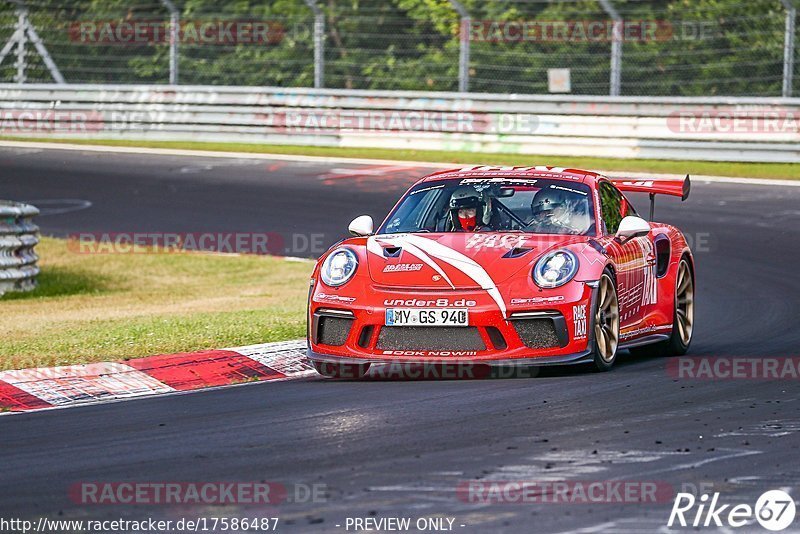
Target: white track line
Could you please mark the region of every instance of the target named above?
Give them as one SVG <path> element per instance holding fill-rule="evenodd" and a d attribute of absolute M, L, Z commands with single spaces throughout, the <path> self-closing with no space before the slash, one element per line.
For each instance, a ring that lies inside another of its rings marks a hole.
<path fill-rule="evenodd" d="M 190 157 L 267 160 L 320 163 L 338 163 L 372 165 L 395 165 L 411 167 L 449 169 L 472 165 L 464 164 L 377 159 L 259 153 L 227 152 L 158 148 L 87 145 L 52 142 L 25 142 L 0 140 L 0 147 L 17 148 L 31 148 L 47 150 L 68 150 L 128 154 L 165 155 Z M 689 173 L 694 181 L 752 185 L 800 187 L 800 180 L 763 179 L 692 174 L 687 163 L 687 172 L 680 174 L 647 173 L 618 171 L 596 171 L 611 177 L 651 178 L 656 179 L 681 179 Z"/>
<path fill-rule="evenodd" d="M 19 148 L 34 148 L 38 149 L 83 151 L 131 154 L 164 155 L 195 157 L 224 158 L 291 161 L 300 162 L 394 165 L 400 165 L 408 167 L 430 167 L 447 169 L 462 166 L 458 164 L 423 162 L 396 160 L 297 155 L 260 153 L 232 152 L 137 147 L 130 147 L 76 144 L 52 142 L 24 142 L 0 140 L 0 147 Z"/>

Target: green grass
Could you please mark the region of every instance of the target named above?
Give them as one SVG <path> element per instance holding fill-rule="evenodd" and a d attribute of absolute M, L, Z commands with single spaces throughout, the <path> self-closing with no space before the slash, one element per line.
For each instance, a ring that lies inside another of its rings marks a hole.
<path fill-rule="evenodd" d="M 300 338 L 305 335 L 305 304 L 309 278 L 313 265 L 309 262 L 291 262 L 271 257 L 210 255 L 204 253 L 101 255 L 79 254 L 69 249 L 65 240 L 43 238 L 37 249 L 42 269 L 38 288 L 32 292 L 8 294 L 0 299 L 3 312 L 0 316 L 0 370 L 73 364 L 141 357 L 156 354 L 192 351 Z"/>
<path fill-rule="evenodd" d="M 108 140 L 102 140 L 2 137 L 0 139 L 20 141 L 53 142 L 95 145 L 181 149 L 251 153 L 265 153 L 312 156 L 383 159 L 450 163 L 461 164 L 524 165 L 543 164 L 599 170 L 729 176 L 753 178 L 800 179 L 800 165 L 785 163 L 752 163 L 603 158 L 570 156 L 528 155 L 450 151 L 397 150 L 370 148 L 348 148 L 232 143 Z"/>

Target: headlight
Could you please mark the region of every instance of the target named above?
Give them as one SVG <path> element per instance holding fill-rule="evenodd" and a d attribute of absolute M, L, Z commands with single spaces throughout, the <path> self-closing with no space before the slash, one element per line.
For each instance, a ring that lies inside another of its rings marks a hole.
<path fill-rule="evenodd" d="M 553 288 L 561 286 L 567 283 L 574 277 L 578 270 L 579 263 L 577 258 L 571 251 L 562 249 L 548 253 L 538 260 L 533 270 L 533 278 L 535 283 L 542 288 Z"/>
<path fill-rule="evenodd" d="M 340 286 L 347 282 L 354 274 L 358 265 L 358 260 L 356 254 L 349 249 L 345 248 L 341 248 L 336 250 L 327 257 L 321 268 L 321 276 L 322 280 L 326 285 L 334 287 Z"/>

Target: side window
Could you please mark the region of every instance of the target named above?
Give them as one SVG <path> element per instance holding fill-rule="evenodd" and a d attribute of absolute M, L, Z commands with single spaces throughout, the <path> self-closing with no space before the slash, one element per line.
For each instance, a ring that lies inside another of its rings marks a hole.
<path fill-rule="evenodd" d="M 427 212 L 429 207 L 437 196 L 438 191 L 429 191 L 423 193 L 410 195 L 408 200 L 402 204 L 391 220 L 387 225 L 386 229 L 387 233 L 397 233 L 409 231 L 413 231 L 422 226 L 422 219 Z"/>
<path fill-rule="evenodd" d="M 599 188 L 602 216 L 607 233 L 612 234 L 616 233 L 622 220 L 629 210 L 629 205 L 620 192 L 611 184 L 607 182 L 601 182 Z"/>

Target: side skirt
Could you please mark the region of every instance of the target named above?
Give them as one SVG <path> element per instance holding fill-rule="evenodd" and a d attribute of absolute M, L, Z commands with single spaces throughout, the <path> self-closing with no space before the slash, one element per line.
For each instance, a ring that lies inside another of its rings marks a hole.
<path fill-rule="evenodd" d="M 618 347 L 618 349 L 625 349 L 647 345 L 669 340 L 671 336 L 663 334 L 653 334 L 647 336 L 622 343 Z"/>

